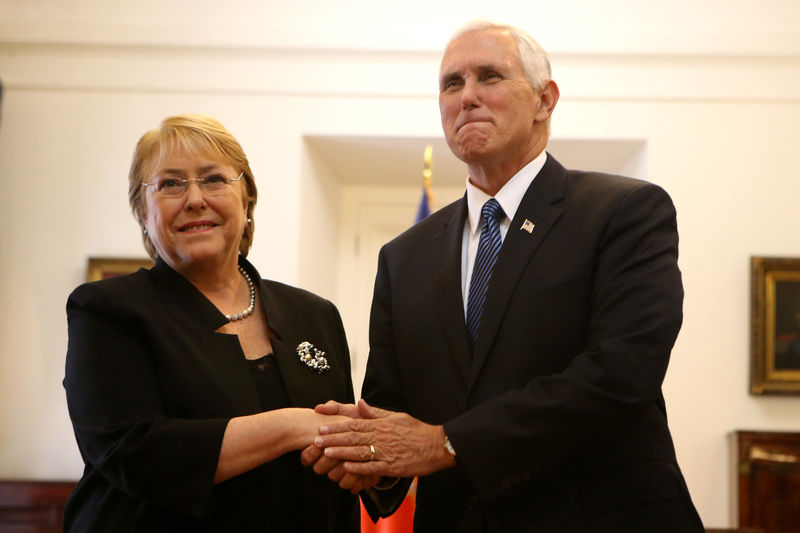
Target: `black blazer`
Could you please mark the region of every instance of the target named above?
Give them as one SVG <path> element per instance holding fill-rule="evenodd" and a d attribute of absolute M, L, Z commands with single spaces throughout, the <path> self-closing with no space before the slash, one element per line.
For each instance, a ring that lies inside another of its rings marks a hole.
<path fill-rule="evenodd" d="M 352 532 L 359 530 L 357 499 L 300 464 L 299 451 L 282 457 L 297 472 L 293 479 L 275 479 L 266 465 L 214 486 L 213 481 L 224 431 L 229 418 L 261 412 L 260 396 L 236 336 L 214 332 L 228 320 L 194 286 L 159 259 L 153 269 L 80 286 L 70 295 L 67 305 L 69 340 L 64 383 L 69 410 L 85 471 L 65 510 L 65 530 L 85 532 L 134 531 L 278 531 L 282 530 Z M 308 292 L 272 281 L 260 280 L 259 290 L 266 315 L 274 333 L 275 359 L 292 406 L 310 407 L 331 399 L 346 402 L 353 401 L 349 354 L 341 319 L 333 304 Z M 301 362 L 294 349 L 304 340 L 325 351 L 331 369 L 321 375 Z M 243 257 L 239 260 L 255 281 L 262 278 Z M 285 495 L 292 486 L 302 491 L 287 502 Z"/>
<path fill-rule="evenodd" d="M 430 424 L 442 424 L 458 454 L 456 467 L 419 479 L 414 531 L 571 532 L 703 532 L 674 455 L 661 388 L 670 353 L 682 321 L 682 284 L 678 265 L 678 238 L 674 206 L 665 191 L 650 183 L 616 176 L 566 170 L 550 155 L 523 198 L 506 236 L 491 279 L 476 343 L 472 348 L 465 325 L 461 286 L 461 250 L 467 203 L 463 197 L 413 227 L 381 249 L 370 323 L 370 354 L 363 389 L 364 398 L 379 406 L 404 411 Z M 374 519 L 379 512 L 367 497 L 363 500 Z M 532 233 L 522 228 L 526 219 L 535 224 Z"/>

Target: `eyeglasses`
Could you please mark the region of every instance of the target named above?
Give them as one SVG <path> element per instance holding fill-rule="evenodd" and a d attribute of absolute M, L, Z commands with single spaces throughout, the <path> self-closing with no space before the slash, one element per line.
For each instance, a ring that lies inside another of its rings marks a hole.
<path fill-rule="evenodd" d="M 147 187 L 153 187 L 156 194 L 162 195 L 168 197 L 180 197 L 186 193 L 190 184 L 195 181 L 205 194 L 214 195 L 223 194 L 228 190 L 228 186 L 234 182 L 239 181 L 243 176 L 243 171 L 238 177 L 230 179 L 220 174 L 212 174 L 205 177 L 184 179 L 169 177 L 162 177 L 148 183 L 142 183 L 141 185 Z"/>

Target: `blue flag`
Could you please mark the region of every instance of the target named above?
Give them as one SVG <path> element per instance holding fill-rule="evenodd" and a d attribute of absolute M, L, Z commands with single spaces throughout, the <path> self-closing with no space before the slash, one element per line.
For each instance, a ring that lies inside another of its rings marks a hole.
<path fill-rule="evenodd" d="M 419 222 L 431 214 L 431 200 L 428 186 L 423 186 L 422 196 L 420 202 L 416 216 L 415 223 Z"/>

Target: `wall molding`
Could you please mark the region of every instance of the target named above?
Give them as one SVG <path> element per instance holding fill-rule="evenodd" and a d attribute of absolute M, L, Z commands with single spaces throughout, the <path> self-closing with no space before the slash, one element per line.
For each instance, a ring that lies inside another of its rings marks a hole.
<path fill-rule="evenodd" d="M 7 90 L 35 91 L 39 90 L 164 93 L 190 93 L 299 97 L 344 98 L 436 98 L 440 51 L 421 51 L 162 45 L 139 45 L 51 42 L 7 42 L 0 42 L 0 70 Z M 627 101 L 766 102 L 785 104 L 800 103 L 800 54 L 769 55 L 620 53 L 551 53 L 554 75 L 562 90 L 562 98 L 573 100 Z"/>

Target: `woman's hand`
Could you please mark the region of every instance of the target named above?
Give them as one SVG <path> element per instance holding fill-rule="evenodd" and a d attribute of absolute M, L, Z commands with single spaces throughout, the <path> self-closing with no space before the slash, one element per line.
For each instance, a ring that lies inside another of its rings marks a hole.
<path fill-rule="evenodd" d="M 307 408 L 286 408 L 233 418 L 229 421 L 224 434 L 215 477 L 215 483 L 221 482 L 272 460 L 290 451 L 306 449 L 318 434 L 319 426 L 335 423 L 342 423 L 351 419 L 342 415 L 329 416 Z"/>
<path fill-rule="evenodd" d="M 290 417 L 291 421 L 290 426 L 292 435 L 290 436 L 291 450 L 304 450 L 313 445 L 314 438 L 319 435 L 319 428 L 324 425 L 335 423 L 341 423 L 350 420 L 348 416 L 333 414 L 324 414 L 311 409 L 303 408 L 291 408 L 286 410 L 291 411 Z"/>

